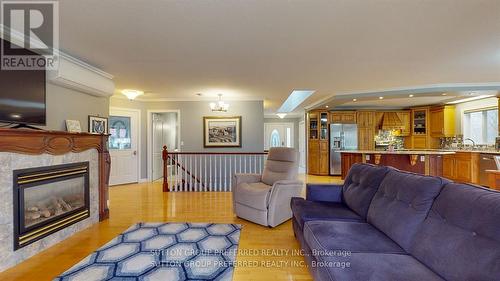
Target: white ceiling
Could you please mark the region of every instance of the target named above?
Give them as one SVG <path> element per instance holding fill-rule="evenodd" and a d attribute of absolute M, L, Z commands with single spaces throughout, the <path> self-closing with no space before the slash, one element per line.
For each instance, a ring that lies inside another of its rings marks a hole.
<path fill-rule="evenodd" d="M 397 109 L 429 105 L 444 104 L 455 101 L 458 102 L 465 99 L 472 98 L 485 98 L 489 96 L 498 96 L 499 92 L 496 90 L 452 91 L 426 92 L 415 92 L 400 89 L 392 92 L 378 92 L 362 93 L 338 95 L 330 98 L 316 107 L 335 109 Z"/>
<path fill-rule="evenodd" d="M 117 89 L 132 88 L 146 91 L 145 99 L 214 99 L 217 93 L 223 93 L 225 99 L 265 99 L 266 114 L 274 112 L 294 89 L 313 89 L 317 92 L 302 105 L 309 105 L 340 93 L 444 83 L 482 83 L 500 81 L 500 0 L 450 0 L 428 1 L 402 0 L 315 0 L 261 1 L 207 0 L 203 1 L 183 0 L 169 1 L 163 0 L 60 0 L 60 46 L 64 51 L 114 75 Z"/>

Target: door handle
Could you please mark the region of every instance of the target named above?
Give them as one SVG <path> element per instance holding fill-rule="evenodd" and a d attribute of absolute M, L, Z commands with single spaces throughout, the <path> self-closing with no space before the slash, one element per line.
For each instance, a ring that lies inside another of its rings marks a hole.
<path fill-rule="evenodd" d="M 133 151 L 133 154 L 134 156 L 137 155 L 137 151 Z"/>

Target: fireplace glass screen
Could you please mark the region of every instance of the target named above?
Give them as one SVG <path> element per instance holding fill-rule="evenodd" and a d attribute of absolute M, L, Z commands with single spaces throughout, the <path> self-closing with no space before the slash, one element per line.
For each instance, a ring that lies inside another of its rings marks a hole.
<path fill-rule="evenodd" d="M 90 213 L 89 200 L 89 162 L 75 163 L 18 170 L 14 170 L 14 238 L 14 248 L 18 249 L 45 237 L 57 231 L 89 217 Z"/>
<path fill-rule="evenodd" d="M 54 217 L 62 215 L 85 206 L 85 179 L 81 177 L 64 180 L 52 183 L 47 183 L 26 189 L 24 193 L 24 204 L 25 208 L 24 223 L 25 227 L 28 228 L 34 225 L 48 220 Z"/>

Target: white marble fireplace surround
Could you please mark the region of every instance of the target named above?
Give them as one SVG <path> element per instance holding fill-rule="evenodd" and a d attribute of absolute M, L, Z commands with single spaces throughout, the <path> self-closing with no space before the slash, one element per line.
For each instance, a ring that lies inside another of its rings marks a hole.
<path fill-rule="evenodd" d="M 1 272 L 19 263 L 82 230 L 99 221 L 99 196 L 98 151 L 95 149 L 91 149 L 78 153 L 71 152 L 61 155 L 52 155 L 48 154 L 32 155 L 4 152 L 0 152 L 0 272 Z M 13 170 L 47 166 L 80 162 L 89 161 L 90 214 L 90 217 L 52 234 L 44 238 L 22 248 L 14 252 L 13 241 L 14 237 L 13 226 L 14 221 L 13 214 Z"/>

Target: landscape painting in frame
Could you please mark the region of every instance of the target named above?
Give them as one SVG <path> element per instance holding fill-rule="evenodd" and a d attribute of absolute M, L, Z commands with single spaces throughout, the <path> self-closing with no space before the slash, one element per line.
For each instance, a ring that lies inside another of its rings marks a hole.
<path fill-rule="evenodd" d="M 204 127 L 204 147 L 241 147 L 241 116 L 237 116 L 233 117 L 203 117 Z"/>

